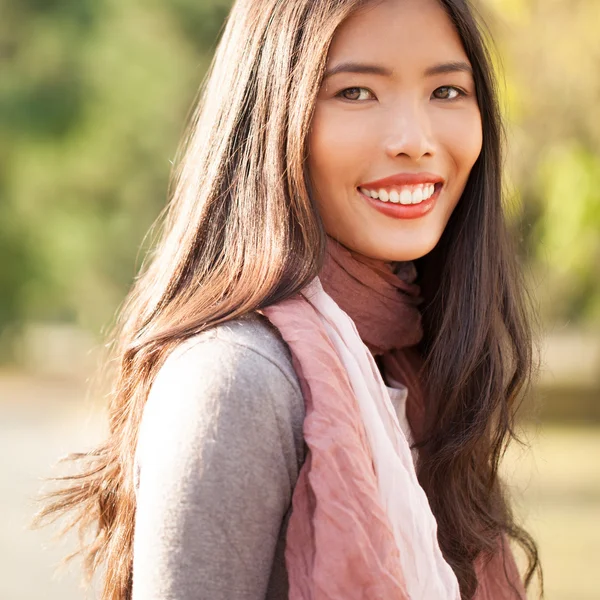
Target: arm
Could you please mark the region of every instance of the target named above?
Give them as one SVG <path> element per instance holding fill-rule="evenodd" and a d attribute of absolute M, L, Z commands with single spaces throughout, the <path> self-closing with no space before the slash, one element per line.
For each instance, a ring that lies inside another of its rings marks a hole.
<path fill-rule="evenodd" d="M 158 374 L 145 409 L 138 447 L 139 479 L 134 545 L 133 600 L 232 600 L 264 600 L 282 520 L 290 504 L 298 468 L 292 421 L 293 406 L 302 401 L 300 390 L 271 360 L 251 349 L 210 337 L 169 358 Z"/>

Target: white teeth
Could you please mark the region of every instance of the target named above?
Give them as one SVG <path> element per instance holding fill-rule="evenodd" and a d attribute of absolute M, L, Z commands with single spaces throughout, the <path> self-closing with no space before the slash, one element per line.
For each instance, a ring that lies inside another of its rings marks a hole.
<path fill-rule="evenodd" d="M 366 189 L 361 187 L 360 189 L 359 187 L 360 192 L 369 197 L 376 199 L 380 198 L 379 197 L 378 193 L 375 191 Z"/>
<path fill-rule="evenodd" d="M 399 192 L 397 189 L 388 190 L 382 188 L 376 191 L 363 188 L 359 188 L 360 192 L 369 197 L 386 202 L 399 203 L 404 205 L 417 204 L 430 198 L 435 192 L 435 184 L 425 184 L 421 185 L 401 188 Z"/>
<path fill-rule="evenodd" d="M 417 204 L 421 202 L 424 198 L 424 191 L 423 187 L 419 186 L 413 191 L 412 196 L 412 204 Z"/>
<path fill-rule="evenodd" d="M 402 189 L 400 193 L 400 203 L 404 205 L 411 204 L 412 202 L 412 194 L 410 190 L 406 189 Z"/>

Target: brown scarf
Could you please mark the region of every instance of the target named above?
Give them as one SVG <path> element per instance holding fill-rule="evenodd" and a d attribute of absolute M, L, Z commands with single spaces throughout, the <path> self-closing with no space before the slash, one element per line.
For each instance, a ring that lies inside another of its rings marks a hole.
<path fill-rule="evenodd" d="M 388 263 L 369 258 L 351 251 L 332 239 L 328 237 L 326 261 L 319 277 L 324 289 L 353 320 L 361 338 L 373 355 L 381 357 L 385 373 L 407 386 L 409 391 L 406 404 L 407 418 L 417 440 L 422 432 L 426 404 L 419 377 L 422 360 L 415 347 L 423 336 L 419 306 L 421 302 L 419 286 L 415 283 L 417 272 L 413 262 Z M 502 535 L 497 553 L 489 560 L 481 556 L 476 563 L 479 585 L 475 600 L 504 600 L 527 597 L 506 537 Z"/>
<path fill-rule="evenodd" d="M 328 236 L 325 262 L 319 276 L 324 289 L 353 320 L 361 338 L 374 356 L 381 357 L 385 371 L 389 376 L 405 385 L 409 390 L 406 408 L 407 418 L 415 435 L 422 434 L 425 411 L 425 401 L 419 380 L 419 372 L 422 366 L 422 360 L 415 347 L 423 336 L 419 306 L 422 301 L 419 287 L 415 282 L 417 274 L 414 262 L 387 263 L 353 252 Z"/>

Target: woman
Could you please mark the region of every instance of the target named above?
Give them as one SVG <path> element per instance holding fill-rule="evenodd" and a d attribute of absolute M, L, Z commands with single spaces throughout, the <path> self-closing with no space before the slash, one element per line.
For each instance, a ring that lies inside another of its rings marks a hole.
<path fill-rule="evenodd" d="M 76 523 L 98 527 L 86 553 L 90 571 L 105 563 L 103 599 L 272 598 L 524 598 L 524 589 L 507 542 L 512 537 L 530 557 L 525 584 L 539 566 L 535 544 L 514 522 L 498 476 L 498 464 L 511 432 L 515 407 L 532 369 L 530 331 L 513 247 L 505 227 L 501 203 L 501 128 L 490 61 L 467 0 L 239 0 L 232 9 L 175 175 L 163 237 L 129 296 L 115 340 L 116 378 L 110 410 L 110 437 L 95 452 L 81 456 L 81 472 L 44 512 L 52 515 L 76 508 Z"/>

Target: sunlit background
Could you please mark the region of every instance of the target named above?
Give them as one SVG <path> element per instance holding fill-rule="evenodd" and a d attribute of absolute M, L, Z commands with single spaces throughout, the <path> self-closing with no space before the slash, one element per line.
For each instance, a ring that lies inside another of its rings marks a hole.
<path fill-rule="evenodd" d="M 90 449 L 105 429 L 102 399 L 86 392 L 104 337 L 150 242 L 144 235 L 166 202 L 168 177 L 186 116 L 201 82 L 230 3 L 225 0 L 0 0 L 0 549 L 0 597 L 4 600 L 73 600 L 86 597 L 78 584 L 78 565 L 56 580 L 52 571 L 73 540 L 62 546 L 51 543 L 52 531 L 32 532 L 25 529 L 34 509 L 32 499 L 56 458 L 69 451 Z M 519 514 L 539 543 L 546 581 L 546 597 L 551 600 L 600 600 L 600 42 L 600 0 L 485 0 L 478 5 L 497 44 L 502 101 L 507 121 L 507 209 L 520 237 L 522 262 L 541 318 L 542 373 L 522 419 L 523 433 L 532 448 L 511 450 L 505 466 Z"/>

